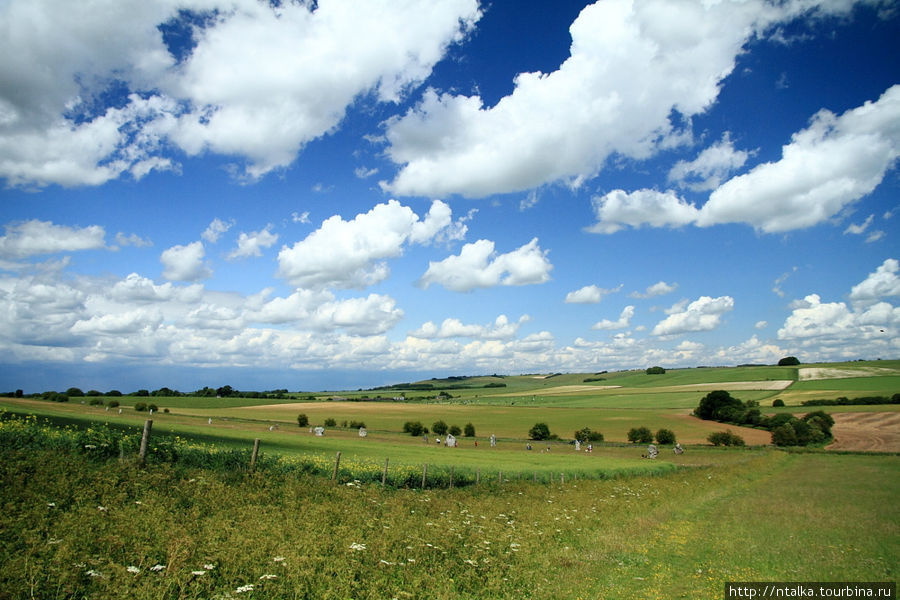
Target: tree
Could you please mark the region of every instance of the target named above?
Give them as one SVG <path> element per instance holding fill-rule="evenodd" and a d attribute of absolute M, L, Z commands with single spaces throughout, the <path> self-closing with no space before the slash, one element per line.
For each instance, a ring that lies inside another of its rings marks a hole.
<path fill-rule="evenodd" d="M 453 425 L 449 427 L 448 432 L 451 435 L 458 437 L 462 434 L 462 432 L 461 428 L 457 425 Z"/>
<path fill-rule="evenodd" d="M 464 426 L 464 435 L 467 437 L 475 437 L 476 433 L 474 425 L 470 422 Z"/>
<path fill-rule="evenodd" d="M 745 442 L 743 438 L 729 431 L 713 432 L 706 438 L 712 444 L 716 446 L 722 445 L 727 446 L 744 446 Z"/>
<path fill-rule="evenodd" d="M 784 407 L 785 405 L 784 401 L 782 399 L 778 398 L 773 401 L 772 406 L 775 407 Z"/>
<path fill-rule="evenodd" d="M 744 404 L 738 399 L 732 397 L 726 390 L 716 390 L 707 394 L 700 402 L 699 406 L 695 409 L 694 414 L 698 417 L 705 420 L 723 420 L 736 421 L 740 419 L 727 419 L 721 417 L 725 416 L 731 417 L 735 416 L 734 409 L 739 409 L 743 414 Z"/>
<path fill-rule="evenodd" d="M 403 427 L 403 431 L 415 437 L 421 436 L 425 432 L 425 428 L 421 422 L 417 421 L 407 421 Z"/>
<path fill-rule="evenodd" d="M 584 428 L 574 433 L 574 438 L 581 443 L 592 442 L 598 442 L 603 441 L 604 437 L 602 433 L 594 431 L 587 427 Z"/>
<path fill-rule="evenodd" d="M 778 446 L 796 446 L 798 441 L 796 432 L 791 424 L 792 423 L 785 423 L 772 430 L 772 443 Z"/>
<path fill-rule="evenodd" d="M 643 426 L 630 429 L 627 435 L 628 441 L 634 443 L 649 443 L 653 441 L 653 435 L 649 428 Z"/>
<path fill-rule="evenodd" d="M 297 419 L 298 423 L 298 427 L 302 427 L 304 428 L 309 426 L 309 420 L 307 415 L 303 413 L 299 413 Z"/>
<path fill-rule="evenodd" d="M 665 369 L 659 366 L 652 366 L 654 367 L 647 368 L 645 372 L 645 373 L 649 375 L 663 374 L 667 373 Z"/>
<path fill-rule="evenodd" d="M 548 425 L 545 423 L 536 423 L 529 431 L 529 438 L 536 441 L 544 440 L 549 438 L 551 434 Z"/>
<path fill-rule="evenodd" d="M 65 393 L 68 397 L 83 397 L 84 395 L 83 391 L 76 387 L 69 387 Z"/>
<path fill-rule="evenodd" d="M 657 443 L 667 445 L 676 443 L 676 438 L 675 434 L 672 430 L 661 428 L 656 432 L 655 436 Z"/>
<path fill-rule="evenodd" d="M 799 360 L 793 356 L 788 356 L 783 358 L 778 361 L 778 366 L 796 366 L 801 364 Z"/>
<path fill-rule="evenodd" d="M 448 425 L 442 420 L 437 420 L 433 425 L 431 429 L 435 435 L 445 435 L 448 430 Z"/>
<path fill-rule="evenodd" d="M 335 427 L 336 425 L 336 420 L 333 418 L 326 418 L 323 424 L 327 427 Z"/>

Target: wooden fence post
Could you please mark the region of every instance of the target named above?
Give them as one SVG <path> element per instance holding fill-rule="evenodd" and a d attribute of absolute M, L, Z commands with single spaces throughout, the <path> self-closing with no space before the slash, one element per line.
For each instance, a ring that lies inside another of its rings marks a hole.
<path fill-rule="evenodd" d="M 425 489 L 426 484 L 427 470 L 427 463 L 424 463 L 423 466 L 422 485 L 422 489 Z"/>
<path fill-rule="evenodd" d="M 382 486 L 384 489 L 386 482 L 386 477 L 387 475 L 389 458 L 386 458 L 383 470 L 382 477 Z"/>
<path fill-rule="evenodd" d="M 250 463 L 250 470 L 254 471 L 259 449 L 260 442 L 260 438 L 255 438 Z"/>
<path fill-rule="evenodd" d="M 476 469 L 476 484 L 479 484 L 480 482 L 480 469 Z"/>
<path fill-rule="evenodd" d="M 142 466 L 145 464 L 147 450 L 152 427 L 152 420 L 147 419 L 145 422 L 142 437 L 139 453 L 139 461 Z"/>
<path fill-rule="evenodd" d="M 533 483 L 537 483 L 537 475 L 536 471 L 534 472 L 533 473 Z"/>
<path fill-rule="evenodd" d="M 335 464 L 332 477 L 332 481 L 336 481 L 338 473 L 341 454 L 341 452 L 337 451 L 336 455 Z"/>
<path fill-rule="evenodd" d="M 565 476 L 564 472 L 561 472 L 560 476 L 561 480 L 561 484 L 564 484 L 565 482 Z"/>

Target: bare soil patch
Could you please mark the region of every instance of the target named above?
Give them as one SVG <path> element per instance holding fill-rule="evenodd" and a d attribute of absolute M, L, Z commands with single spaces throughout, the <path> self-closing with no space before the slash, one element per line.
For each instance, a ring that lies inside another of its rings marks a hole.
<path fill-rule="evenodd" d="M 743 381 L 711 383 L 693 384 L 669 386 L 652 389 L 657 390 L 669 390 L 688 391 L 695 390 L 699 391 L 708 390 L 717 390 L 742 391 L 755 390 L 776 391 L 786 389 L 794 382 L 790 380 L 769 380 L 767 381 Z"/>
<path fill-rule="evenodd" d="M 825 449 L 832 450 L 876 451 L 889 452 L 900 452 L 900 412 L 856 412 L 854 413 L 835 413 L 831 415 L 835 421 L 832 431 L 835 441 Z"/>
<path fill-rule="evenodd" d="M 890 376 L 899 375 L 896 369 L 881 367 L 838 368 L 823 368 L 810 367 L 798 369 L 799 380 L 803 381 L 808 380 L 833 379 L 884 376 Z"/>

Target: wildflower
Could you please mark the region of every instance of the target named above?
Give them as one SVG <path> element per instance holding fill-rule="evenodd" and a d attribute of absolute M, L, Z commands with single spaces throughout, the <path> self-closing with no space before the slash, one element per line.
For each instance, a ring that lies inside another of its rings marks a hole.
<path fill-rule="evenodd" d="M 136 566 L 131 565 L 126 568 L 126 569 L 129 573 L 136 574 L 140 572 L 140 568 Z"/>
<path fill-rule="evenodd" d="M 62 540 L 54 538 L 51 538 L 47 540 L 47 544 L 50 545 L 57 544 L 61 543 Z"/>
<path fill-rule="evenodd" d="M 353 543 L 348 547 L 352 550 L 357 551 L 361 551 L 366 550 L 366 546 L 365 544 L 357 543 Z"/>
<path fill-rule="evenodd" d="M 262 580 L 266 580 L 277 579 L 278 576 L 273 574 L 264 574 L 258 579 Z"/>
<path fill-rule="evenodd" d="M 161 564 L 157 564 L 153 566 L 148 570 L 156 572 L 164 570 L 166 566 Z"/>
<path fill-rule="evenodd" d="M 247 584 L 237 588 L 234 593 L 242 593 L 246 592 L 253 591 L 255 585 L 251 584 Z"/>
<path fill-rule="evenodd" d="M 396 565 L 394 564 L 396 563 L 386 561 L 382 559 L 378 563 L 390 566 Z"/>
<path fill-rule="evenodd" d="M 91 577 L 102 577 L 101 573 L 92 569 L 87 571 L 86 570 L 85 574 Z"/>
<path fill-rule="evenodd" d="M 47 503 L 47 505 L 48 508 L 52 508 L 56 507 L 56 503 L 54 502 L 51 502 Z"/>
<path fill-rule="evenodd" d="M 191 572 L 191 574 L 195 576 L 200 576 L 204 575 L 207 571 L 203 570 L 196 570 Z"/>
<path fill-rule="evenodd" d="M 97 509 L 98 511 L 103 512 L 107 511 L 107 507 L 106 507 L 99 505 L 98 504 Z"/>
<path fill-rule="evenodd" d="M 215 566 L 216 565 L 207 563 L 203 565 L 203 568 L 208 571 L 211 570 L 215 569 Z"/>
<path fill-rule="evenodd" d="M 95 449 L 96 447 L 96 445 L 90 444 L 85 444 L 84 447 L 86 449 Z"/>
<path fill-rule="evenodd" d="M 135 501 L 134 504 L 137 505 L 142 505 L 142 502 L 140 501 Z"/>
<path fill-rule="evenodd" d="M 471 559 L 467 559 L 463 561 L 463 562 L 470 565 L 477 566 L 477 561 Z"/>
<path fill-rule="evenodd" d="M 281 556 L 277 556 L 273 558 L 273 562 L 279 563 L 285 561 L 285 557 Z"/>

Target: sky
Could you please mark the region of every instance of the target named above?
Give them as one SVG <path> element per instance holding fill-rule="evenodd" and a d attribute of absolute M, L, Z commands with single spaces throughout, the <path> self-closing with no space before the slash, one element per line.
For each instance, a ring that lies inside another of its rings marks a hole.
<path fill-rule="evenodd" d="M 232 385 L 235 389 L 347 390 L 450 375 L 582 372 L 774 363 L 787 355 L 806 362 L 900 358 L 900 42 L 900 7 L 890 0 L 600 0 L 596 3 L 519 0 L 282 0 L 95 0 L 90 7 L 62 0 L 0 0 L 0 362 L 0 389 L 33 392 L 79 387 L 104 391 Z"/>

